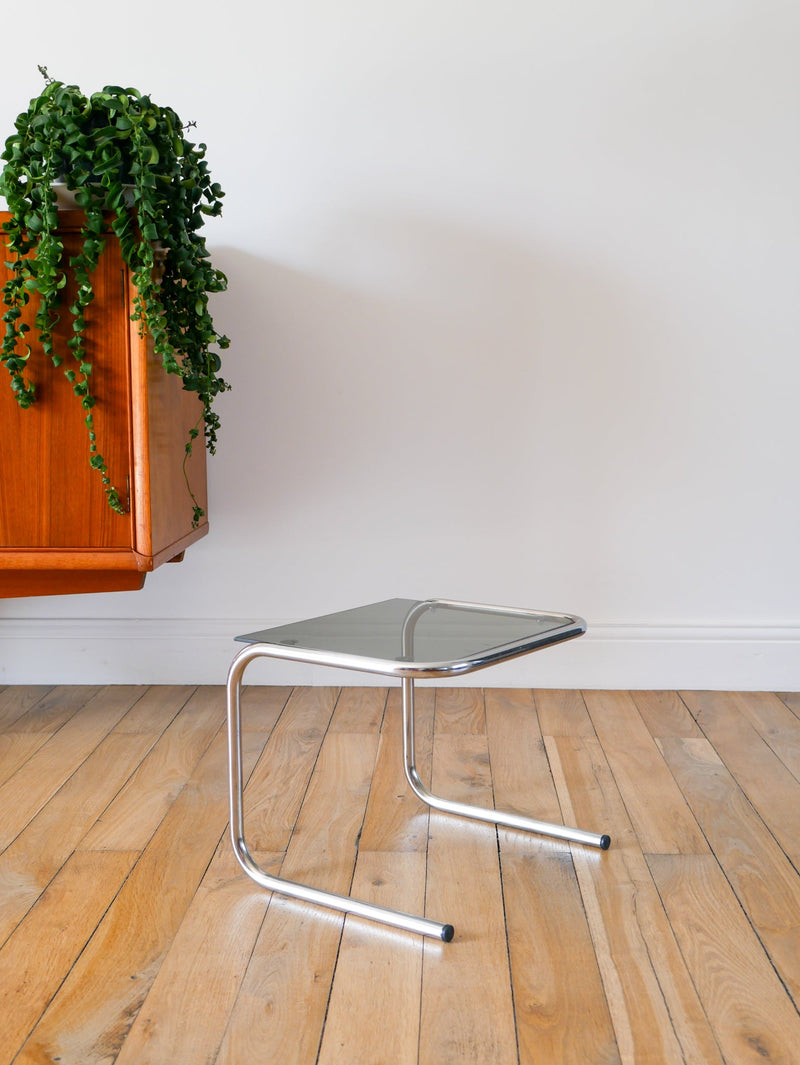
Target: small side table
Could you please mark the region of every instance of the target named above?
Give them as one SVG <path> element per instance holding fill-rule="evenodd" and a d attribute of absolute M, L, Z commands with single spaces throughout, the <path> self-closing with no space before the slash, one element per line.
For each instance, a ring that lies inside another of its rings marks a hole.
<path fill-rule="evenodd" d="M 235 658 L 228 673 L 227 692 L 232 847 L 241 866 L 259 885 L 275 892 L 448 941 L 453 937 L 453 926 L 317 889 L 268 874 L 253 859 L 245 841 L 240 696 L 245 669 L 255 658 L 268 657 L 401 678 L 402 694 L 405 775 L 411 788 L 420 799 L 436 810 L 604 849 L 610 846 L 610 836 L 539 821 L 515 814 L 454 801 L 432 794 L 422 783 L 415 764 L 414 719 L 414 683 L 416 679 L 457 677 L 584 634 L 586 623 L 576 616 L 435 599 L 423 600 L 394 599 L 237 637 L 247 645 Z"/>

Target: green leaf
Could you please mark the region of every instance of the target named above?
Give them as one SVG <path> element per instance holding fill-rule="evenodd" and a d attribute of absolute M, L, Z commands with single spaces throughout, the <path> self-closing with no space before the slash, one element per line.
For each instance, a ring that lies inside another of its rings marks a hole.
<path fill-rule="evenodd" d="M 97 176 L 100 177 L 118 168 L 121 161 L 121 155 L 118 153 L 109 158 L 95 163 L 94 170 Z"/>
<path fill-rule="evenodd" d="M 140 329 L 150 331 L 154 351 L 166 371 L 178 375 L 184 388 L 199 394 L 203 411 L 201 436 L 213 454 L 220 418 L 210 410 L 212 399 L 230 387 L 219 375 L 221 358 L 211 348 L 225 349 L 230 341 L 215 332 L 207 297 L 226 288 L 224 275 L 213 268 L 200 232 L 207 218 L 218 214 L 223 190 L 211 180 L 203 143 L 196 146 L 184 136 L 189 128 L 170 107 L 161 107 L 135 89 L 111 85 L 88 98 L 76 87 L 47 78 L 44 90 L 17 119 L 1 156 L 7 165 L 0 171 L 0 188 L 11 214 L 2 227 L 9 252 L 9 278 L 4 290 L 6 338 L 2 348 L 18 405 L 31 406 L 35 389 L 22 377 L 30 347 L 23 340 L 30 327 L 20 314 L 33 293 L 39 296 L 34 330 L 40 335 L 36 354 L 59 366 L 62 357 L 55 350 L 54 330 L 59 321 L 58 303 L 69 278 L 73 313 L 60 328 L 72 334 L 66 345 L 76 360 L 67 373 L 84 410 L 92 464 L 99 470 L 110 506 L 122 509 L 104 462 L 97 453 L 89 381 L 100 374 L 86 354 L 92 339 L 85 337 L 86 309 L 93 298 L 91 279 L 102 252 L 105 234 L 111 226 L 137 286 L 129 313 Z M 87 216 L 76 253 L 66 256 L 59 240 L 49 184 L 52 173 L 62 169 Z M 155 280 L 152 242 L 161 239 L 169 248 L 162 274 Z M 122 182 L 133 181 L 135 211 L 128 210 Z M 196 521 L 203 515 L 187 481 Z M 112 218 L 105 223 L 100 209 L 112 211 Z M 189 433 L 189 444 L 199 432 Z"/>

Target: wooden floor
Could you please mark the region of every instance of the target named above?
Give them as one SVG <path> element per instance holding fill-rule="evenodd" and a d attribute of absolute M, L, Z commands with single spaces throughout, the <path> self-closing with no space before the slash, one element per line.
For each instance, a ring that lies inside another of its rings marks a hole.
<path fill-rule="evenodd" d="M 399 692 L 373 688 L 248 688 L 243 699 L 249 836 L 263 863 L 286 876 L 454 923 L 456 936 L 448 945 L 269 895 L 238 870 L 228 841 L 224 693 L 220 687 L 0 688 L 0 1063 L 82 1065 L 411 1065 L 536 1063 L 590 1065 L 800 1063 L 800 695 L 420 688 L 419 692 L 419 769 L 441 793 L 612 834 L 612 849 L 601 852 L 425 812 L 403 780 Z"/>

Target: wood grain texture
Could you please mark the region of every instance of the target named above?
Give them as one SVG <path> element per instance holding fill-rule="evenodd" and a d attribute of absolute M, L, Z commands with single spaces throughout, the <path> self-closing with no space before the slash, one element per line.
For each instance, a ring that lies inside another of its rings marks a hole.
<path fill-rule="evenodd" d="M 425 912 L 434 919 L 453 923 L 456 935 L 449 945 L 427 939 L 423 946 L 423 992 L 421 1006 L 419 1058 L 420 1065 L 452 1061 L 475 1064 L 490 1061 L 499 1065 L 517 1061 L 516 1039 L 496 837 L 490 826 L 462 822 L 441 814 L 431 814 Z M 441 788 L 450 782 L 438 780 Z"/>
<path fill-rule="evenodd" d="M 60 985 L 64 974 L 74 963 L 138 856 L 135 852 L 116 852 L 112 854 L 74 854 L 51 883 L 37 904 L 0 951 L 0 1055 L 0 1062 L 10 1063 Z"/>
<path fill-rule="evenodd" d="M 78 710 L 82 710 L 89 701 L 102 690 L 99 686 L 79 685 L 53 687 L 40 698 L 25 708 L 24 712 L 16 718 L 15 731 L 53 733 L 62 727 Z"/>
<path fill-rule="evenodd" d="M 737 709 L 752 725 L 787 769 L 800 782 L 800 730 L 796 716 L 775 694 L 766 692 L 744 692 L 733 695 Z"/>
<path fill-rule="evenodd" d="M 588 1061 L 610 1065 L 620 1059 L 570 850 L 559 843 L 501 829 L 499 837 L 507 931 L 520 1062 L 535 1065 L 581 1065 Z M 499 807 L 557 823 L 563 819 L 534 709 L 533 693 L 526 690 L 486 690 L 485 698 L 491 769 L 495 803 Z"/>
<path fill-rule="evenodd" d="M 286 851 L 338 694 L 338 688 L 296 688 L 292 694 L 266 745 L 245 792 L 245 828 L 249 846 L 253 852 Z M 242 712 L 243 728 L 250 723 L 243 705 Z"/>
<path fill-rule="evenodd" d="M 494 806 L 490 762 L 486 734 L 434 734 L 432 776 L 432 791 L 455 801 L 490 807 Z M 451 815 L 444 815 L 447 821 Z M 458 824 L 462 819 L 454 819 Z"/>
<path fill-rule="evenodd" d="M 144 690 L 142 696 L 115 726 L 114 733 L 161 733 L 170 723 L 196 692 L 196 687 L 184 685 L 164 685 Z M 205 688 L 207 693 L 213 692 L 219 700 L 220 708 L 224 703 L 224 689 Z"/>
<path fill-rule="evenodd" d="M 47 733 L 20 732 L 16 733 L 8 731 L 0 734 L 0 786 L 13 775 L 48 738 Z"/>
<path fill-rule="evenodd" d="M 140 568 L 140 558 L 131 552 L 112 549 L 57 551 L 51 549 L 25 550 L 10 549 L 2 552 L 0 575 L 0 598 L 5 599 L 36 596 L 84 594 L 114 591 L 137 591 L 143 587 L 146 571 Z"/>
<path fill-rule="evenodd" d="M 21 685 L 19 686 L 3 687 L 0 691 L 0 729 L 7 729 L 11 727 L 34 706 L 38 703 L 52 690 L 52 686 L 44 685 Z"/>
<path fill-rule="evenodd" d="M 800 868 L 800 783 L 741 711 L 738 700 L 725 693 L 713 692 L 682 692 L 682 697 L 700 726 L 747 796 L 796 868 Z"/>
<path fill-rule="evenodd" d="M 518 833 L 500 832 L 503 884 L 520 1063 L 578 1065 L 591 1061 L 610 1065 L 621 1060 L 576 872 L 569 851 L 555 842 L 537 839 L 523 842 Z"/>
<path fill-rule="evenodd" d="M 779 755 L 780 742 L 794 737 L 794 698 L 734 693 L 617 693 L 612 697 L 567 691 L 491 690 L 442 698 L 438 731 L 433 718 L 439 687 L 418 691 L 418 767 L 439 792 L 613 834 L 608 853 L 424 811 L 403 780 L 400 690 L 246 688 L 242 696 L 246 794 L 256 800 L 259 839 L 280 844 L 257 855 L 267 869 L 456 925 L 455 939 L 447 945 L 265 892 L 241 872 L 229 844 L 224 689 L 169 686 L 150 688 L 0 689 L 1 829 L 16 822 L 19 829 L 0 859 L 0 1064 L 54 1065 L 294 1063 L 298 1065 L 459 1065 L 470 1062 L 516 1065 L 722 1065 L 796 1061 L 800 984 L 800 873 L 781 843 L 791 839 L 793 774 Z M 671 837 L 646 803 L 674 810 L 676 792 L 698 825 L 705 853 L 650 853 L 642 847 Z M 19 744 L 42 744 L 24 759 Z"/>
<path fill-rule="evenodd" d="M 247 1059 L 257 1046 L 261 1060 L 297 1062 L 315 1061 L 322 1033 L 344 916 L 311 905 L 276 897 L 271 901 L 218 1060 L 231 1063 Z M 358 845 L 378 743 L 378 733 L 347 733 L 327 731 L 304 796 L 295 798 L 299 812 L 280 872 L 280 876 L 344 895 L 350 892 Z M 290 997 L 277 1008 L 273 988 L 276 982 L 291 985 Z M 304 717 L 302 703 L 297 704 L 300 718 Z M 312 709 L 324 710 L 324 703 Z"/>
<path fill-rule="evenodd" d="M 248 731 L 261 731 L 267 734 L 271 732 L 280 716 L 284 711 L 293 692 L 293 688 L 286 686 L 245 686 L 241 695 L 241 708 L 244 725 Z"/>
<path fill-rule="evenodd" d="M 16 772 L 0 788 L 0 807 L 5 811 L 0 827 L 0 848 L 6 847 L 58 790 L 71 775 L 75 762 L 87 757 L 142 694 L 141 688 L 119 686 L 102 689 L 83 706 L 81 713 L 72 717 L 42 746 L 27 760 L 25 773 Z"/>
<path fill-rule="evenodd" d="M 111 732 L 98 745 L 19 835 L 0 855 L 0 944 L 4 941 L 74 851 L 80 847 L 84 836 L 131 774 L 157 738 L 155 734 L 118 734 Z M 114 849 L 133 851 L 141 848 L 132 845 Z"/>
<path fill-rule="evenodd" d="M 317 1059 L 344 920 L 343 914 L 310 907 L 276 895 L 271 900 L 216 1060 L 216 1065 L 240 1065 L 244 1062 L 280 1062 L 284 1065 L 308 1065 Z"/>
<path fill-rule="evenodd" d="M 387 690 L 383 688 L 360 687 L 342 689 L 336 704 L 328 729 L 332 732 L 361 733 L 379 733 L 386 705 Z"/>
<path fill-rule="evenodd" d="M 652 737 L 629 694 L 624 692 L 592 692 L 585 693 L 586 705 L 634 827 L 642 850 L 648 853 L 706 853 L 707 845 L 687 804 L 664 762 Z"/>
<path fill-rule="evenodd" d="M 0 420 L 5 438 L 14 440 L 14 449 L 4 448 L 0 454 L 0 547 L 5 548 L 130 548 L 134 542 L 130 514 L 118 515 L 108 507 L 100 477 L 89 465 L 89 444 L 82 406 L 63 374 L 54 370 L 39 348 L 33 328 L 29 340 L 34 351 L 30 376 L 36 386 L 37 400 L 29 410 L 20 410 L 6 379 L 0 383 Z M 121 283 L 123 265 L 117 240 L 109 240 L 93 277 L 96 297 L 86 310 L 86 356 L 95 367 L 90 385 L 98 401 L 93 409 L 98 449 L 107 462 L 109 474 L 125 502 L 131 465 L 130 442 L 130 388 L 126 316 Z M 66 344 L 73 334 L 70 314 L 64 312 L 54 331 L 56 350 L 64 360 L 64 370 L 75 364 Z M 66 224 L 58 231 L 67 256 L 76 255 L 80 246 L 79 231 Z M 68 307 L 75 300 L 75 281 L 68 275 L 63 307 Z M 34 294 L 22 318 L 31 325 L 39 302 Z M 4 254 L 0 256 L 0 283 L 4 283 L 8 272 Z M 10 216 L 0 211 L 0 223 Z"/>
<path fill-rule="evenodd" d="M 419 1063 L 425 1065 L 448 1061 L 504 1064 L 518 1061 L 496 833 L 494 827 L 436 813 L 431 813 L 425 912 L 434 918 L 454 924 L 455 936 L 449 945 L 426 940 L 423 955 L 423 992 L 420 1025 Z M 487 738 L 468 731 L 453 734 L 435 732 L 432 783 L 433 791 L 460 800 L 492 805 Z"/>
<path fill-rule="evenodd" d="M 599 815 L 602 824 L 614 825 L 612 848 L 602 855 L 576 845 L 571 849 L 623 1065 L 671 1065 L 691 1061 L 722 1065 L 722 1057 L 690 979 L 645 860 L 599 742 L 587 738 L 562 738 L 546 739 L 550 762 L 566 820 L 583 826 Z"/>
<path fill-rule="evenodd" d="M 378 744 L 377 734 L 354 734 L 329 732 L 324 741 L 296 822 L 281 873 L 285 877 L 342 894 L 349 894 L 357 854 L 357 850 Z"/>
<path fill-rule="evenodd" d="M 576 690 L 537 690 L 533 694 L 542 733 L 551 737 L 568 736 L 595 736 L 595 731 L 581 692 Z"/>
<path fill-rule="evenodd" d="M 652 855 L 648 860 L 692 978 L 726 1059 L 745 1065 L 768 1062 L 778 1065 L 794 1065 L 800 1045 L 800 1017 L 788 998 L 713 855 Z"/>
<path fill-rule="evenodd" d="M 101 478 L 91 465 L 85 413 L 69 382 L 44 357 L 34 329 L 28 336 L 33 352 L 31 375 L 38 399 L 29 410 L 20 410 L 6 381 L 0 389 L 0 424 L 15 446 L 0 453 L 0 597 L 7 597 L 139 589 L 147 572 L 178 555 L 208 531 L 207 518 L 193 530 L 193 503 L 186 486 L 185 473 L 200 506 L 207 511 L 206 458 L 201 422 L 202 406 L 197 396 L 184 390 L 178 377 L 165 374 L 153 352 L 152 340 L 130 321 L 134 291 L 115 236 L 109 233 L 93 279 L 95 297 L 86 310 L 85 354 L 93 368 L 89 383 L 96 400 L 92 412 L 98 447 L 126 513 L 117 514 L 107 504 Z M 81 211 L 60 212 L 58 233 L 66 259 L 80 249 Z M 73 334 L 71 316 L 64 310 L 53 334 L 66 371 L 74 362 L 66 344 Z M 68 308 L 75 298 L 75 281 L 68 269 L 62 307 Z M 192 427 L 201 431 L 184 471 L 185 448 Z M 38 306 L 35 293 L 22 317 L 31 325 Z M 8 277 L 7 255 L 0 255 L 0 286 Z M 10 216 L 0 211 L 0 223 Z"/>
<path fill-rule="evenodd" d="M 651 734 L 655 738 L 666 736 L 677 737 L 703 738 L 703 732 L 689 712 L 687 707 L 676 691 L 636 691 L 631 694 L 636 705 Z"/>
<path fill-rule="evenodd" d="M 269 901 L 269 895 L 243 876 L 228 841 L 225 837 L 220 843 L 116 1060 L 116 1065 L 190 1065 L 213 1060 L 219 1047 Z M 197 1024 L 198 992 L 202 995 L 203 1024 Z"/>
<path fill-rule="evenodd" d="M 729 772 L 707 740 L 679 737 L 660 740 L 665 758 L 693 809 L 719 863 L 745 911 L 758 929 L 763 946 L 795 1000 L 800 1002 L 800 895 L 797 872 L 762 822 Z"/>
<path fill-rule="evenodd" d="M 94 826 L 79 843 L 82 849 L 114 850 L 119 849 L 143 849 L 191 776 L 193 771 L 222 725 L 224 695 L 222 689 L 210 687 L 197 691 L 151 746 L 135 771 L 96 820 Z"/>
<path fill-rule="evenodd" d="M 198 504 L 208 515 L 207 460 L 202 421 L 202 404 L 196 393 L 184 391 L 180 377 L 166 374 L 154 352 L 150 334 L 142 334 L 138 323 L 126 321 L 129 339 L 131 392 L 134 399 L 131 406 L 131 427 L 133 447 L 132 480 L 135 504 L 133 509 L 135 549 L 151 568 L 171 559 L 208 532 L 208 516 L 204 517 L 198 529 L 192 530 L 193 503 L 189 490 L 195 495 Z M 129 272 L 125 270 L 127 315 L 133 305 L 135 290 Z M 200 431 L 187 460 L 185 449 L 192 428 Z"/>
<path fill-rule="evenodd" d="M 466 688 L 451 688 L 443 687 L 436 690 L 436 732 L 444 734 L 459 734 L 468 733 L 480 735 L 485 733 L 485 720 L 482 689 Z"/>
<path fill-rule="evenodd" d="M 673 715 L 647 716 L 651 731 L 658 730 L 660 749 L 678 784 L 690 805 L 719 863 L 744 910 L 749 916 L 772 963 L 795 1000 L 800 1000 L 800 887 L 796 870 L 764 824 L 731 773 L 691 716 L 685 704 L 681 702 Z M 800 735 L 800 723 L 775 696 L 767 697 L 761 693 L 742 693 L 731 698 L 729 704 L 741 710 L 745 704 L 759 708 L 759 720 L 764 731 L 777 730 L 782 738 L 790 741 Z M 634 693 L 636 704 L 653 704 L 651 694 Z M 755 711 L 747 717 L 753 722 Z"/>
<path fill-rule="evenodd" d="M 395 1065 L 416 1065 L 419 1045 L 419 1005 L 422 987 L 422 943 L 419 937 L 348 917 L 345 922 L 317 1065 L 374 1065 L 379 1061 Z M 406 912 L 422 913 L 424 906 L 425 878 L 425 855 L 418 852 L 369 852 L 360 850 L 352 888 L 355 897 Z"/>
<path fill-rule="evenodd" d="M 427 850 L 428 807 L 415 796 L 406 780 L 403 764 L 402 715 L 400 692 L 395 688 L 389 694 L 361 839 L 361 847 L 367 851 L 390 851 Z M 435 693 L 434 689 L 422 688 L 416 692 L 415 732 L 417 769 L 423 782 L 429 785 L 432 746 Z"/>
<path fill-rule="evenodd" d="M 529 690 L 510 690 L 494 689 L 485 692 L 486 732 L 489 743 L 490 769 L 496 807 L 540 820 L 559 823 L 562 817 L 549 766 L 532 694 Z"/>
<path fill-rule="evenodd" d="M 166 955 L 223 833 L 227 817 L 226 760 L 226 736 L 219 734 L 178 796 L 93 935 L 19 1053 L 18 1065 L 31 1065 L 58 1058 L 64 1065 L 94 1065 L 115 1059 Z M 251 765 L 263 742 L 263 737 L 246 736 L 245 756 Z"/>

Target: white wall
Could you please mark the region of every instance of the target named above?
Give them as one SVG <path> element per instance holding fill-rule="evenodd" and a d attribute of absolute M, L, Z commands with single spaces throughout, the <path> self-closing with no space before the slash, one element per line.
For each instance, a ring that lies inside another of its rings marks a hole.
<path fill-rule="evenodd" d="M 134 9 L 86 0 L 39 2 L 36 32 L 5 53 L 0 135 L 41 86 L 36 64 L 90 92 L 109 82 L 135 85 L 197 123 L 215 177 L 227 191 L 224 217 L 209 223 L 208 242 L 231 287 L 215 304 L 218 323 L 233 339 L 225 370 L 235 389 L 219 404 L 224 433 L 210 472 L 212 532 L 177 566 L 162 567 L 138 593 L 0 601 L 0 682 L 222 682 L 237 632 L 396 595 L 449 597 L 574 611 L 591 623 L 586 638 L 474 678 L 480 684 L 800 688 L 797 450 L 800 118 L 797 49 L 800 9 L 792 0 L 678 0 L 674 3 L 517 0 L 349 0 L 276 3 L 140 0 Z M 275 663 L 253 672 L 251 680 L 328 682 L 328 674 Z"/>

